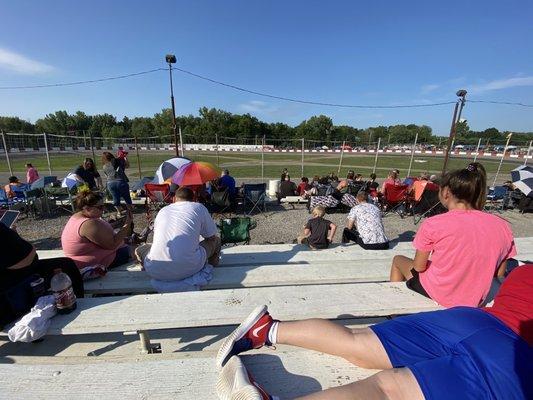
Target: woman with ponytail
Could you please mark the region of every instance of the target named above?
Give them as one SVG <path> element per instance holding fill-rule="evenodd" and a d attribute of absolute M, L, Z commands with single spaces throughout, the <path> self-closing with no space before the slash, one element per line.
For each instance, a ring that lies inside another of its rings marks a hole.
<path fill-rule="evenodd" d="M 471 163 L 466 168 L 446 173 L 442 178 L 440 184 L 439 199 L 448 212 L 426 219 L 420 227 L 413 242 L 416 251 L 414 259 L 399 255 L 393 258 L 390 277 L 391 282 L 406 281 L 408 287 L 446 307 L 463 306 L 480 306 L 484 301 L 490 289 L 493 276 L 504 276 L 507 259 L 517 255 L 512 232 L 508 223 L 500 217 L 483 212 L 486 196 L 486 171 L 480 163 Z"/>

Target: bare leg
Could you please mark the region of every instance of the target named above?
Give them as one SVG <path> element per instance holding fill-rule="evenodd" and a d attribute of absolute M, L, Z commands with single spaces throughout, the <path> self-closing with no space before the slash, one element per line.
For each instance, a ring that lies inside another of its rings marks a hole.
<path fill-rule="evenodd" d="M 391 369 L 380 372 L 368 378 L 346 385 L 329 389 L 299 398 L 302 400 L 352 400 L 361 399 L 365 400 L 398 399 L 423 400 L 424 396 L 416 379 L 412 373 L 408 368 L 401 368 L 397 369 Z"/>
<path fill-rule="evenodd" d="M 379 339 L 370 328 L 350 329 L 327 320 L 319 319 L 311 319 L 302 321 L 286 322 L 279 322 L 277 337 L 277 343 L 296 346 L 342 357 L 354 364 L 365 368 L 382 369 L 387 369 L 392 367 L 388 356 Z"/>
<path fill-rule="evenodd" d="M 396 255 L 393 259 L 391 267 L 390 278 L 390 282 L 401 282 L 412 278 L 411 268 L 413 268 L 413 264 L 414 260 L 410 258 L 400 255 Z"/>

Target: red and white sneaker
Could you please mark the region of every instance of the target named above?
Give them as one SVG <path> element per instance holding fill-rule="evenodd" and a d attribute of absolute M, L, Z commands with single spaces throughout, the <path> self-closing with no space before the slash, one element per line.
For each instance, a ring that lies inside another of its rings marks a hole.
<path fill-rule="evenodd" d="M 263 305 L 257 307 L 225 340 L 218 352 L 216 360 L 216 364 L 219 369 L 230 359 L 230 357 L 252 349 L 257 349 L 265 345 L 273 345 L 268 340 L 268 333 L 270 328 L 274 321 L 267 311 L 267 306 Z"/>
<path fill-rule="evenodd" d="M 219 399 L 224 400 L 273 400 L 273 397 L 268 394 L 264 389 L 255 382 L 238 356 L 232 356 L 222 369 L 217 382 L 216 389 Z"/>

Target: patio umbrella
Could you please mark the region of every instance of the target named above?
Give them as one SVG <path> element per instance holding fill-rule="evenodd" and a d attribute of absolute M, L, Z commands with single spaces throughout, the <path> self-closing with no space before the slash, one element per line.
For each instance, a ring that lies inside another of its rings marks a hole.
<path fill-rule="evenodd" d="M 172 182 L 181 186 L 200 185 L 217 178 L 220 176 L 220 170 L 212 164 L 207 162 L 192 162 L 180 168 L 172 177 Z"/>
<path fill-rule="evenodd" d="M 517 188 L 527 196 L 529 196 L 533 191 L 533 167 L 529 166 L 520 166 L 511 171 L 511 176 L 513 184 Z"/>
<path fill-rule="evenodd" d="M 191 163 L 190 159 L 182 157 L 177 157 L 165 161 L 160 165 L 156 171 L 154 179 L 152 183 L 159 184 L 166 183 L 164 182 L 169 181 L 179 168 L 186 164 Z"/>
<path fill-rule="evenodd" d="M 81 183 L 83 183 L 82 181 L 78 180 L 77 175 L 73 173 L 70 173 L 62 180 L 61 187 L 65 187 L 69 189 L 70 190 L 74 187 Z"/>

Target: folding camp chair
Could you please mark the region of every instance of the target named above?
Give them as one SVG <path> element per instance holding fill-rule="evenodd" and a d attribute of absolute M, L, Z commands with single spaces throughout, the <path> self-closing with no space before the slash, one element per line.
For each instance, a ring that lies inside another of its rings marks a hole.
<path fill-rule="evenodd" d="M 398 185 L 388 185 L 386 189 L 385 194 L 383 197 L 383 214 L 384 216 L 391 212 L 396 212 L 402 217 L 408 205 L 408 185 L 404 184 Z"/>
<path fill-rule="evenodd" d="M 440 203 L 439 194 L 439 186 L 431 182 L 427 182 L 424 187 L 420 197 L 415 196 L 412 206 L 412 211 L 414 220 L 414 224 L 418 224 L 424 217 L 429 217 L 446 212 L 446 208 Z"/>
<path fill-rule="evenodd" d="M 266 211 L 266 183 L 262 183 L 260 184 L 244 184 L 243 189 L 243 197 L 244 195 L 243 203 L 243 207 L 246 215 L 251 215 L 255 208 L 261 212 Z M 247 205 L 250 204 L 253 206 L 248 213 L 246 213 Z"/>
<path fill-rule="evenodd" d="M 208 204 L 208 208 L 210 212 L 223 215 L 228 213 L 232 210 L 233 202 L 229 192 L 229 188 L 225 188 L 222 190 L 216 191 L 212 191 L 210 200 Z"/>
<path fill-rule="evenodd" d="M 489 211 L 493 210 L 494 211 L 502 212 L 504 208 L 504 204 L 508 201 L 509 192 L 507 188 L 503 186 L 496 186 L 490 189 L 486 199 L 485 210 Z"/>
<path fill-rule="evenodd" d="M 250 235 L 249 231 L 256 227 L 256 222 L 249 217 L 232 217 L 234 218 L 221 219 L 218 225 L 220 231 L 220 235 L 222 244 L 232 244 L 236 245 L 239 243 L 249 244 L 250 240 Z"/>
<path fill-rule="evenodd" d="M 159 184 L 145 183 L 144 187 L 146 194 L 146 205 L 148 210 L 152 210 L 157 211 L 169 204 L 173 203 L 173 196 L 170 192 L 170 184 Z"/>

